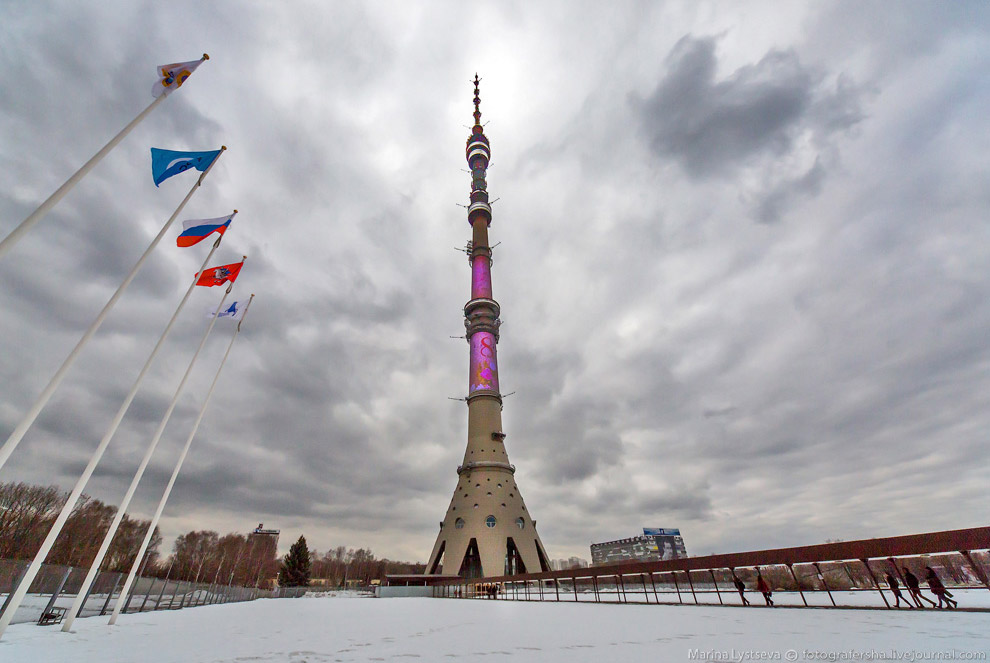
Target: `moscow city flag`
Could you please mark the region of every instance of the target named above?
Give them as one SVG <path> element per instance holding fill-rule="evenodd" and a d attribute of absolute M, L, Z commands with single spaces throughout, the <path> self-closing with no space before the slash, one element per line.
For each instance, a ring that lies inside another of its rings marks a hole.
<path fill-rule="evenodd" d="M 243 265 L 242 262 L 208 268 L 202 272 L 195 285 L 209 287 L 222 285 L 227 282 L 233 283 L 236 280 Z"/>

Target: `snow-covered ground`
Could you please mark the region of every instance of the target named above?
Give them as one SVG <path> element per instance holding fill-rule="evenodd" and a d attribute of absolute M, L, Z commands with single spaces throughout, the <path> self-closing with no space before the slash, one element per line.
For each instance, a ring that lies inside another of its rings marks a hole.
<path fill-rule="evenodd" d="M 316 663 L 416 658 L 428 661 L 488 657 L 515 661 L 580 662 L 584 661 L 843 660 L 986 660 L 990 645 L 990 614 L 983 612 L 735 608 L 700 606 L 608 605 L 415 598 L 379 599 L 326 596 L 248 602 L 122 616 L 116 627 L 108 627 L 105 618 L 78 619 L 71 634 L 29 624 L 12 625 L 0 643 L 0 661 L 15 663 L 42 661 L 75 661 L 81 663 L 277 661 Z M 961 592 L 960 600 L 976 604 L 976 593 Z"/>

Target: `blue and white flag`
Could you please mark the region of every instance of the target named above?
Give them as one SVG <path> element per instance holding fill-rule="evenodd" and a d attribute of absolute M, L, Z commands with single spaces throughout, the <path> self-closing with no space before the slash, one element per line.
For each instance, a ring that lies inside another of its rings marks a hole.
<path fill-rule="evenodd" d="M 236 320 L 240 320 L 244 311 L 245 303 L 237 301 L 230 304 L 226 309 L 220 311 L 216 316 L 218 318 L 230 318 Z M 207 312 L 207 317 L 212 318 L 216 310 L 215 308 L 210 308 Z"/>
<path fill-rule="evenodd" d="M 164 150 L 151 147 L 153 176 L 156 186 L 170 177 L 189 169 L 194 168 L 202 172 L 209 167 L 221 152 L 221 150 L 197 152 L 191 152 Z"/>

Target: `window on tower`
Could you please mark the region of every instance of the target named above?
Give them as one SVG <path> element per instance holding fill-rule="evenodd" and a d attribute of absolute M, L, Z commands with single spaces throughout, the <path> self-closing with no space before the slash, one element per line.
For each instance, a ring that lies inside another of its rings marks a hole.
<path fill-rule="evenodd" d="M 486 518 L 485 523 L 488 528 L 493 528 L 497 525 L 497 520 L 494 515 L 490 515 Z"/>

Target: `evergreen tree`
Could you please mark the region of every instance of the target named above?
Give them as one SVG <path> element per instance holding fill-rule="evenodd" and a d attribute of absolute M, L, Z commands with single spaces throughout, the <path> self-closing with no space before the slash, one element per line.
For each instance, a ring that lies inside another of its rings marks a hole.
<path fill-rule="evenodd" d="M 283 560 L 279 573 L 279 584 L 284 587 L 305 587 L 309 585 L 310 575 L 310 555 L 305 538 L 301 535 L 297 541 L 292 545 Z"/>

